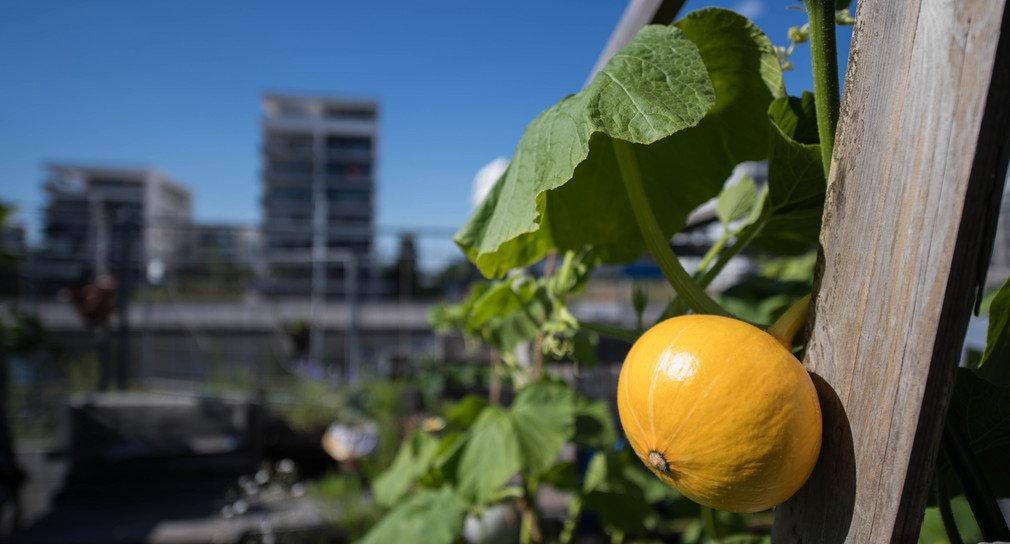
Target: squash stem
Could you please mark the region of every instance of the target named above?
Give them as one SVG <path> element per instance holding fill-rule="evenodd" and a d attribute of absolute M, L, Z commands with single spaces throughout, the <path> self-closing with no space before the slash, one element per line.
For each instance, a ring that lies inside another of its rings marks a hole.
<path fill-rule="evenodd" d="M 703 524 L 704 530 L 709 539 L 714 541 L 718 539 L 722 536 L 719 531 L 716 522 L 713 509 L 707 506 L 701 506 L 700 516 Z"/>
<path fill-rule="evenodd" d="M 808 313 L 811 296 L 807 295 L 798 301 L 792 306 L 773 324 L 766 331 L 782 344 L 786 349 L 791 350 L 793 343 L 793 338 L 806 321 Z"/>
<path fill-rule="evenodd" d="M 632 145 L 626 141 L 615 139 L 612 140 L 619 171 L 637 223 L 647 249 L 650 251 L 665 277 L 681 298 L 697 313 L 730 316 L 728 312 L 712 299 L 695 283 L 684 269 L 669 245 L 668 238 L 664 236 L 647 198 Z"/>

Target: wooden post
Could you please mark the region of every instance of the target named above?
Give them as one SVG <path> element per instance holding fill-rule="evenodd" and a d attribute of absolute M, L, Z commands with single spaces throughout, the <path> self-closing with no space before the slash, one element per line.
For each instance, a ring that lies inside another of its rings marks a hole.
<path fill-rule="evenodd" d="M 921 524 L 960 349 L 971 307 L 988 263 L 1010 147 L 1010 27 L 1004 0 L 859 0 L 821 237 L 821 256 L 804 363 L 814 376 L 824 412 L 824 446 L 813 476 L 799 493 L 776 510 L 773 542 L 836 543 L 915 542 Z"/>

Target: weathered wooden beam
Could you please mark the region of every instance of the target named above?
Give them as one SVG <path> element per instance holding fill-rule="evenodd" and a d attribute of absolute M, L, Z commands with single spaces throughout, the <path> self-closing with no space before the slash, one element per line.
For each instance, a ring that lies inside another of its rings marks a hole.
<path fill-rule="evenodd" d="M 799 493 L 776 510 L 773 542 L 838 543 L 915 542 L 919 532 L 966 323 L 988 262 L 1010 146 L 1010 60 L 1005 0 L 860 0 L 858 8 L 821 236 L 821 257 L 804 364 L 814 376 L 824 411 L 824 445 L 815 473 Z"/>

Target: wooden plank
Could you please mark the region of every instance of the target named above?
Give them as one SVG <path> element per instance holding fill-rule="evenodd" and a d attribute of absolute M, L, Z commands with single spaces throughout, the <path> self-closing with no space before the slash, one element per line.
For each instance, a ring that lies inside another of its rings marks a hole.
<path fill-rule="evenodd" d="M 777 509 L 773 535 L 774 542 L 836 543 L 915 542 L 920 527 L 960 347 L 978 284 L 986 271 L 1008 157 L 1008 27 L 1005 1 L 860 0 L 824 217 L 815 301 L 804 363 L 814 376 L 824 411 L 824 446 L 812 478 L 798 494 Z"/>

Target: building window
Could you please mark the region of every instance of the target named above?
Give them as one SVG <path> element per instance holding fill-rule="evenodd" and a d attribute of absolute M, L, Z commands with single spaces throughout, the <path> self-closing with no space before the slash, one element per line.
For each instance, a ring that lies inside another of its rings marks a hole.
<path fill-rule="evenodd" d="M 331 150 L 350 151 L 370 151 L 372 147 L 372 142 L 370 138 L 341 136 L 328 136 L 326 140 L 327 148 Z"/>
<path fill-rule="evenodd" d="M 311 191 L 306 189 L 280 187 L 270 189 L 267 194 L 267 199 L 270 201 L 293 203 L 305 203 L 307 204 L 311 202 Z"/>
<path fill-rule="evenodd" d="M 270 165 L 270 171 L 277 174 L 298 175 L 306 175 L 312 173 L 312 164 L 307 162 L 274 161 Z"/>
<path fill-rule="evenodd" d="M 140 186 L 140 182 L 136 180 L 121 179 L 113 178 L 92 178 L 89 183 L 93 188 L 105 188 L 109 189 L 122 188 L 136 188 Z"/>
<path fill-rule="evenodd" d="M 330 107 L 325 110 L 325 117 L 332 119 L 368 121 L 374 119 L 375 115 L 374 111 L 350 108 Z"/>
<path fill-rule="evenodd" d="M 370 191 L 364 190 L 328 190 L 327 197 L 329 202 L 338 205 L 367 205 L 370 201 Z"/>
<path fill-rule="evenodd" d="M 369 164 L 363 163 L 341 163 L 331 162 L 326 164 L 326 170 L 327 174 L 332 175 L 341 176 L 352 179 L 362 179 L 368 177 L 371 169 Z"/>

